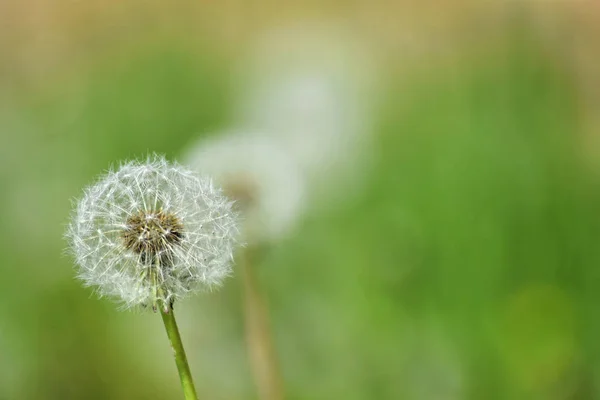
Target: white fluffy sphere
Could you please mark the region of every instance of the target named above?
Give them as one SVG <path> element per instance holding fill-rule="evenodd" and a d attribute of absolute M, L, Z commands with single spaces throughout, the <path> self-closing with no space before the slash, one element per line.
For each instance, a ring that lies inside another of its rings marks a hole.
<path fill-rule="evenodd" d="M 170 163 L 160 157 L 153 157 L 143 162 L 129 162 L 103 176 L 97 183 L 87 188 L 76 206 L 66 235 L 79 268 L 78 275 L 87 285 L 94 286 L 100 295 L 116 298 L 127 308 L 142 306 L 164 307 L 191 292 L 218 284 L 231 272 L 232 254 L 238 230 L 237 219 L 230 202 L 212 182 L 179 165 Z"/>
<path fill-rule="evenodd" d="M 245 242 L 271 241 L 280 239 L 290 232 L 301 215 L 304 208 L 305 183 L 304 178 L 292 157 L 286 152 L 270 137 L 234 129 L 213 138 L 200 140 L 188 150 L 185 159 L 192 169 L 202 174 L 209 174 L 231 197 L 235 199 L 241 214 Z"/>

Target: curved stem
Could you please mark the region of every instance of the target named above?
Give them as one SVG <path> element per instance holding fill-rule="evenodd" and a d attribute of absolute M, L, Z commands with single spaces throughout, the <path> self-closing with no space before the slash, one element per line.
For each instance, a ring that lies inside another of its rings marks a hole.
<path fill-rule="evenodd" d="M 196 400 L 198 399 L 191 374 L 186 355 L 182 342 L 175 318 L 173 307 L 171 305 L 161 306 L 159 308 L 174 355 L 180 379 L 184 394 L 186 400 Z"/>

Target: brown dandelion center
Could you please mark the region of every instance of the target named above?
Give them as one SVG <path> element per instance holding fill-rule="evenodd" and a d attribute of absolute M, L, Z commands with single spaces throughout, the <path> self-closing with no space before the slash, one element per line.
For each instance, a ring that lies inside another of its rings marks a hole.
<path fill-rule="evenodd" d="M 149 212 L 141 211 L 129 217 L 126 222 L 126 227 L 121 234 L 126 248 L 130 249 L 139 255 L 143 264 L 153 264 L 159 262 L 164 265 L 168 265 L 172 258 L 172 252 L 173 246 L 181 242 L 183 238 L 183 226 L 179 219 L 173 214 L 161 210 L 156 212 Z"/>
<path fill-rule="evenodd" d="M 229 180 L 224 187 L 225 194 L 236 201 L 235 206 L 238 210 L 245 211 L 253 207 L 257 200 L 257 193 L 258 189 L 252 179 L 243 177 L 236 177 Z"/>

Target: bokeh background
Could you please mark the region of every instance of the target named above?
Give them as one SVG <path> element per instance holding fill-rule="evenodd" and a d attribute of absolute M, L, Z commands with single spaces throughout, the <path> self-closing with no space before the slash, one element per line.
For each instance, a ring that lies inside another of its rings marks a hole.
<path fill-rule="evenodd" d="M 231 126 L 240 127 L 245 102 L 257 103 L 248 93 L 278 71 L 265 43 L 281 37 L 276 57 L 286 58 L 287 39 L 293 64 L 312 65 L 317 73 L 327 56 L 344 47 L 345 55 L 332 71 L 355 90 L 325 104 L 341 104 L 334 120 L 361 134 L 361 155 L 336 144 L 349 142 L 344 129 L 324 143 L 318 183 L 308 184 L 304 210 L 289 233 L 270 243 L 256 270 L 269 307 L 274 338 L 288 399 L 600 399 L 600 96 L 600 6 L 595 0 L 449 1 L 380 1 L 280 3 L 270 1 L 176 2 L 142 1 L 2 0 L 0 10 L 0 399 L 181 399 L 177 374 L 160 319 L 151 313 L 119 312 L 110 300 L 99 300 L 74 279 L 74 268 L 62 237 L 73 201 L 96 176 L 121 160 L 157 152 L 178 160 L 198 138 L 214 138 Z M 201 399 L 257 399 L 245 350 L 239 276 L 235 274 L 219 292 L 199 295 L 178 305 L 182 333 Z M 321 45 L 334 36 L 330 49 L 296 54 L 294 43 L 306 37 Z M 343 149 L 342 172 L 334 173 L 327 160 Z M 270 114 L 268 101 L 260 114 Z"/>

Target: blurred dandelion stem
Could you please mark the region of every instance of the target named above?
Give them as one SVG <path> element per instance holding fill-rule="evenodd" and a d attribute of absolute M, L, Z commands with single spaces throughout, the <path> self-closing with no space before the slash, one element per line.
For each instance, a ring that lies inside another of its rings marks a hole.
<path fill-rule="evenodd" d="M 249 246 L 243 250 L 243 254 L 241 258 L 245 323 L 245 332 L 249 359 L 260 399 L 265 400 L 280 400 L 284 399 L 282 380 L 272 339 L 267 307 L 260 291 L 253 267 L 253 262 L 258 251 L 256 247 Z"/>
<path fill-rule="evenodd" d="M 165 307 L 160 306 L 160 311 L 171 346 L 172 347 L 184 394 L 186 400 L 196 400 L 198 399 L 185 352 L 180 335 L 176 321 L 173 308 L 170 304 Z"/>

